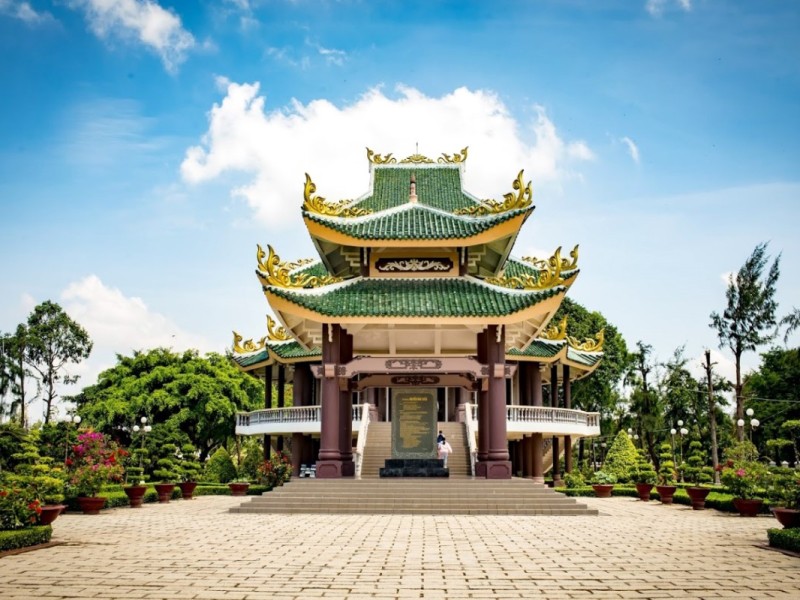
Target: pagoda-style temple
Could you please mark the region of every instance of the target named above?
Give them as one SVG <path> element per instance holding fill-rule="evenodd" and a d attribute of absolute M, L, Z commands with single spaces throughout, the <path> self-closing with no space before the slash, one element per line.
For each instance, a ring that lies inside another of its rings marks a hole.
<path fill-rule="evenodd" d="M 295 473 L 304 465 L 316 464 L 316 478 L 377 476 L 377 472 L 366 473 L 371 426 L 412 418 L 400 428 L 392 427 L 385 456 L 399 455 L 401 445 L 413 444 L 418 456 L 435 456 L 435 434 L 445 426 L 464 440 L 468 476 L 495 480 L 521 476 L 542 482 L 549 467 L 558 482 L 560 455 L 567 471 L 571 470 L 571 447 L 577 438 L 600 434 L 599 415 L 572 409 L 570 383 L 591 373 L 602 359 L 603 331 L 594 339 L 578 340 L 568 335 L 568 322 L 550 322 L 578 274 L 578 246 L 563 256 L 560 247 L 548 258 L 512 258 L 511 253 L 521 227 L 534 211 L 531 185 L 520 170 L 501 199 L 479 199 L 463 189 L 462 178 L 468 149 L 433 159 L 416 154 L 401 160 L 367 150 L 370 174 L 369 192 L 354 200 L 327 201 L 306 174 L 301 215 L 320 258 L 285 263 L 271 246 L 258 246 L 256 274 L 270 307 L 266 336 L 254 342 L 234 333 L 233 358 L 241 369 L 265 381 L 265 409 L 237 415 L 237 434 L 265 436 L 265 448 L 290 449 Z M 433 421 L 419 415 L 430 407 Z"/>

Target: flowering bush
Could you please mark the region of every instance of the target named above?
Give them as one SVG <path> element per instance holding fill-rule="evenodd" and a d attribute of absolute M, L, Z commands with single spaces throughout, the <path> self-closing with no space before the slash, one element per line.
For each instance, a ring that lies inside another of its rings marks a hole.
<path fill-rule="evenodd" d="M 78 435 L 78 443 L 72 447 L 71 457 L 67 462 L 70 472 L 69 484 L 74 487 L 78 496 L 96 496 L 106 483 L 122 480 L 123 468 L 119 460 L 119 450 L 115 443 L 109 441 L 104 434 L 89 430 Z"/>
<path fill-rule="evenodd" d="M 753 461 L 737 461 L 729 460 L 724 464 L 720 466 L 722 483 L 735 498 L 750 499 L 755 498 L 766 483 L 767 473 L 766 467 L 760 463 Z"/>
<path fill-rule="evenodd" d="M 41 513 L 41 502 L 35 498 L 30 490 L 13 487 L 0 488 L 0 530 L 9 530 L 25 528 L 36 524 Z"/>
<path fill-rule="evenodd" d="M 259 477 L 262 483 L 271 487 L 275 487 L 289 481 L 291 474 L 291 464 L 289 456 L 279 451 L 276 455 L 272 456 L 270 460 L 266 460 L 259 466 L 258 471 Z"/>

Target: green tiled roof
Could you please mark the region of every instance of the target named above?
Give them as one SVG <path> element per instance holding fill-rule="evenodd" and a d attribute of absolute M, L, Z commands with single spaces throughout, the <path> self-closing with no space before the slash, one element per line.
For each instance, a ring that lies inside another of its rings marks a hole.
<path fill-rule="evenodd" d="M 329 273 L 323 262 L 317 260 L 313 263 L 311 263 L 295 270 L 291 271 L 292 276 L 296 276 L 300 274 L 304 274 L 313 277 L 326 277 Z"/>
<path fill-rule="evenodd" d="M 480 218 L 447 214 L 418 205 L 408 205 L 408 209 L 370 218 L 332 218 L 313 213 L 304 212 L 306 218 L 357 239 L 380 240 L 448 239 L 452 238 L 461 239 L 477 235 L 512 218 L 528 212 L 530 208 L 518 209 Z"/>
<path fill-rule="evenodd" d="M 566 342 L 562 341 L 549 342 L 542 340 L 534 340 L 526 349 L 522 351 L 512 348 L 507 353 L 508 355 L 519 356 L 543 358 L 551 358 L 561 351 Z"/>
<path fill-rule="evenodd" d="M 494 288 L 471 279 L 458 278 L 392 279 L 358 278 L 347 284 L 338 286 L 328 291 L 315 290 L 311 293 L 271 286 L 267 289 L 272 293 L 305 308 L 330 317 L 496 317 L 508 315 L 537 304 L 563 291 L 562 286 L 543 291 L 510 292 L 501 288 Z"/>
<path fill-rule="evenodd" d="M 567 356 L 568 360 L 591 367 L 597 364 L 603 357 L 602 353 L 590 353 L 578 351 L 570 347 L 567 349 Z"/>
<path fill-rule="evenodd" d="M 263 349 L 255 353 L 245 355 L 233 354 L 232 359 L 242 367 L 246 367 L 266 361 L 270 358 L 266 349 Z"/>
<path fill-rule="evenodd" d="M 314 357 L 321 356 L 321 350 L 318 348 L 311 348 L 310 350 L 306 350 L 296 341 L 278 343 L 274 342 L 268 344 L 271 350 L 282 359 L 290 359 Z"/>
<path fill-rule="evenodd" d="M 416 193 L 420 203 L 449 212 L 474 205 L 476 201 L 462 191 L 460 172 L 458 167 L 423 167 L 417 168 L 375 167 L 373 175 L 373 189 L 371 194 L 357 204 L 358 207 L 376 212 L 399 206 L 408 202 L 410 187 L 410 179 L 413 172 L 416 182 Z"/>

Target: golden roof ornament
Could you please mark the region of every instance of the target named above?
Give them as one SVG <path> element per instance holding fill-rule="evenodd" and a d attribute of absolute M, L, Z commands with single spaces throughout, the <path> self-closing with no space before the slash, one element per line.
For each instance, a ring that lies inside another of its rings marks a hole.
<path fill-rule="evenodd" d="M 527 184 L 524 183 L 523 176 L 524 170 L 521 170 L 516 179 L 512 184 L 512 187 L 517 193 L 511 192 L 503 195 L 504 201 L 500 202 L 492 199 L 488 199 L 482 200 L 480 204 L 456 210 L 455 214 L 461 215 L 482 216 L 530 207 L 532 203 L 532 189 L 530 180 Z"/>
<path fill-rule="evenodd" d="M 349 207 L 353 200 L 344 200 L 328 203 L 324 197 L 315 196 L 316 190 L 316 186 L 311 179 L 307 172 L 305 177 L 303 210 L 310 212 L 327 216 L 350 217 L 356 217 L 371 214 L 371 210 L 354 207 Z"/>
<path fill-rule="evenodd" d="M 558 247 L 550 259 L 544 260 L 528 257 L 521 260 L 529 262 L 537 269 L 538 273 L 522 274 L 511 277 L 502 276 L 494 278 L 485 278 L 486 283 L 514 289 L 533 290 L 546 290 L 564 284 L 566 279 L 561 276 L 563 263 L 561 256 L 561 247 Z"/>
<path fill-rule="evenodd" d="M 266 337 L 262 337 L 258 342 L 254 342 L 251 338 L 242 343 L 243 337 L 235 331 L 233 331 L 233 351 L 237 354 L 244 354 L 258 351 L 264 348 L 266 343 Z"/>
<path fill-rule="evenodd" d="M 342 279 L 328 275 L 322 277 L 312 276 L 302 272 L 292 276 L 291 272 L 297 268 L 297 263 L 288 263 L 281 261 L 279 256 L 275 252 L 271 245 L 268 245 L 268 254 L 257 244 L 257 258 L 258 266 L 257 275 L 263 286 L 273 286 L 287 288 L 310 288 L 323 286 L 342 281 Z"/>
<path fill-rule="evenodd" d="M 392 153 L 386 154 L 384 157 L 380 154 L 375 154 L 371 149 L 367 147 L 367 158 L 370 163 L 379 165 L 384 164 L 393 164 L 397 163 L 397 159 L 393 157 Z"/>
<path fill-rule="evenodd" d="M 406 164 L 410 163 L 415 164 L 431 164 L 435 161 L 427 157 L 418 153 L 416 153 L 411 155 L 400 161 L 400 164 Z"/>
<path fill-rule="evenodd" d="M 291 335 L 289 335 L 284 327 L 277 325 L 276 321 L 269 315 L 267 315 L 268 340 L 277 342 L 288 341 L 293 339 Z"/>
<path fill-rule="evenodd" d="M 575 350 L 585 352 L 598 352 L 602 351 L 604 340 L 604 333 L 605 329 L 603 328 L 596 334 L 594 338 L 587 338 L 582 342 L 576 338 L 571 336 L 567 336 L 567 341 L 570 347 L 571 347 Z"/>
<path fill-rule="evenodd" d="M 459 153 L 455 153 L 451 155 L 444 153 L 438 158 L 437 162 L 441 164 L 457 164 L 465 162 L 467 158 L 468 147 L 464 147 Z"/>
<path fill-rule="evenodd" d="M 560 341 L 566 338 L 567 321 L 568 317 L 564 316 L 560 323 L 551 325 L 545 332 L 540 335 L 541 339 L 553 341 Z"/>

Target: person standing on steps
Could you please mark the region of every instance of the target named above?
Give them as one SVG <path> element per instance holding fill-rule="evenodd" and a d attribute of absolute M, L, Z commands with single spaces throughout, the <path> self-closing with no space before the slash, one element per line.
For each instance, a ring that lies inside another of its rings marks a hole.
<path fill-rule="evenodd" d="M 443 434 L 442 430 L 439 430 L 436 442 L 437 442 L 437 445 L 441 443 L 445 440 L 445 436 Z"/>
<path fill-rule="evenodd" d="M 447 468 L 449 455 L 453 452 L 451 445 L 447 441 L 442 434 L 441 439 L 438 445 L 438 457 L 443 460 L 443 464 L 444 468 Z"/>

